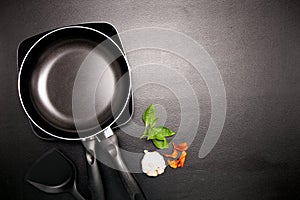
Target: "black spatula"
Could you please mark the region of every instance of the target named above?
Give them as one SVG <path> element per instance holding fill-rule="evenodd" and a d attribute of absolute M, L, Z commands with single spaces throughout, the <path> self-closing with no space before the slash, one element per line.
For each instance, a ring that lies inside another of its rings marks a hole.
<path fill-rule="evenodd" d="M 58 193 L 68 192 L 72 194 L 77 200 L 86 200 L 78 191 L 76 187 L 76 170 L 74 165 L 69 159 L 56 149 L 52 149 L 46 153 L 39 159 L 36 161 L 27 174 L 25 180 L 40 190 L 49 193 L 57 194 Z"/>

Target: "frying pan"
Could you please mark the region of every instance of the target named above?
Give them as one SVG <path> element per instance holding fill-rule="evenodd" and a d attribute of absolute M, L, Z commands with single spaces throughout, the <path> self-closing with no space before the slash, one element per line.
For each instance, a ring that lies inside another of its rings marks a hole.
<path fill-rule="evenodd" d="M 20 102 L 27 116 L 34 125 L 47 134 L 60 139 L 69 140 L 82 140 L 87 148 L 87 159 L 91 166 L 91 178 L 94 185 L 94 189 L 97 190 L 97 185 L 101 186 L 100 173 L 96 163 L 96 151 L 105 151 L 110 157 L 115 166 L 119 171 L 122 180 L 131 199 L 145 199 L 144 195 L 122 158 L 118 145 L 117 137 L 112 131 L 110 127 L 121 115 L 131 95 L 131 83 L 130 70 L 125 56 L 118 46 L 108 37 L 104 34 L 94 29 L 81 26 L 68 26 L 53 30 L 42 37 L 29 49 L 24 58 L 21 65 L 18 77 L 18 89 Z M 92 97 L 94 104 L 89 104 Z"/>

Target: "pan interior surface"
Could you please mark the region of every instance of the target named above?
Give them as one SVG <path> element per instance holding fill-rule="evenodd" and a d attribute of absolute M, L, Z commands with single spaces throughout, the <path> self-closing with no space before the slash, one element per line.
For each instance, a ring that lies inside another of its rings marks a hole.
<path fill-rule="evenodd" d="M 24 64 L 28 68 L 24 69 L 23 76 L 27 77 L 23 84 L 28 82 L 26 87 L 28 91 L 24 90 L 24 97 L 28 93 L 27 101 L 25 101 L 25 107 L 30 107 L 29 114 L 43 129 L 55 134 L 60 132 L 69 133 L 68 137 L 75 133 L 82 132 L 81 136 L 87 136 L 99 129 L 104 128 L 115 120 L 120 113 L 126 102 L 130 88 L 130 81 L 128 75 L 128 67 L 123 57 L 112 42 L 106 42 L 105 47 L 98 46 L 105 38 L 100 39 L 99 34 L 92 33 L 84 31 L 84 33 L 72 32 L 67 31 L 65 34 L 58 33 L 56 37 L 52 36 L 43 41 L 33 48 Z M 76 101 L 74 109 L 74 98 Z M 32 105 L 26 106 L 26 103 Z"/>

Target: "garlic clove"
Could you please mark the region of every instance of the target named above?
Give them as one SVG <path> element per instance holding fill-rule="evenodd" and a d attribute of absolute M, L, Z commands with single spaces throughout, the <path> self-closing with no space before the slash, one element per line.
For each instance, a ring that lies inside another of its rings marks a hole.
<path fill-rule="evenodd" d="M 164 159 L 162 155 L 155 151 L 153 152 L 148 152 L 146 149 L 144 152 L 145 154 L 141 162 L 142 166 L 142 171 L 148 175 L 149 176 L 156 176 L 163 173 L 166 167 L 166 164 Z"/>
<path fill-rule="evenodd" d="M 157 171 L 148 171 L 146 174 L 149 176 L 157 176 L 158 175 Z"/>
<path fill-rule="evenodd" d="M 164 173 L 165 170 L 161 168 L 158 168 L 157 171 L 158 174 L 160 174 Z"/>

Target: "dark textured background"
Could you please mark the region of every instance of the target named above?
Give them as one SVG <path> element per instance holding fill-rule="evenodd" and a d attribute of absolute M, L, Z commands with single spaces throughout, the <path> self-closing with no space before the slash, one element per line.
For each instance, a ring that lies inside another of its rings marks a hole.
<path fill-rule="evenodd" d="M 35 189 L 22 180 L 24 175 L 35 160 L 50 148 L 57 147 L 75 162 L 79 173 L 79 191 L 87 196 L 85 165 L 81 144 L 60 141 L 48 142 L 40 140 L 33 134 L 17 97 L 17 85 L 16 54 L 18 43 L 27 37 L 56 27 L 89 21 L 110 21 L 121 31 L 135 28 L 153 26 L 168 28 L 185 33 L 204 46 L 216 63 L 224 80 L 227 96 L 227 117 L 221 138 L 211 153 L 204 159 L 198 159 L 198 152 L 209 123 L 210 113 L 210 99 L 204 82 L 201 77 L 189 72 L 190 68 L 187 63 L 173 55 L 153 50 L 145 50 L 128 54 L 129 61 L 133 67 L 133 82 L 135 76 L 148 76 L 139 65 L 154 59 L 163 60 L 171 66 L 177 66 L 191 83 L 197 94 L 202 114 L 197 137 L 191 145 L 185 167 L 179 170 L 168 169 L 164 175 L 157 178 L 149 178 L 142 174 L 136 176 L 149 200 L 178 199 L 300 199 L 300 136 L 299 132 L 300 100 L 299 86 L 300 82 L 300 1 L 255 0 L 243 1 L 237 0 L 219 1 L 128 1 L 18 1 L 12 0 L 0 2 L 0 89 L 1 93 L 0 104 L 1 109 L 0 120 L 0 187 L 1 199 L 13 200 L 50 199 L 74 199 L 67 194 L 49 196 Z M 135 111 L 133 121 L 141 123 L 140 116 L 147 105 L 152 102 L 162 105 L 168 111 L 166 125 L 176 130 L 179 120 L 176 113 L 179 109 L 177 100 L 163 88 L 148 85 L 135 92 Z M 106 189 L 110 199 L 117 199 L 123 192 L 114 173 L 105 168 L 107 172 L 105 177 Z M 117 131 L 122 148 L 139 152 L 150 145 Z M 149 95 L 159 91 L 160 95 Z"/>

